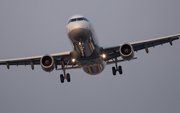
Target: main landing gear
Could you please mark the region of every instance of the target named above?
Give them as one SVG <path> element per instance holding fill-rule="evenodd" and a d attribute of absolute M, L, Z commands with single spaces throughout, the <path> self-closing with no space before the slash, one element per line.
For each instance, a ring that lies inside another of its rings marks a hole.
<path fill-rule="evenodd" d="M 60 79 L 61 83 L 64 83 L 64 79 L 67 79 L 67 82 L 70 82 L 71 81 L 70 74 L 68 73 L 66 74 L 65 70 L 64 66 L 65 67 L 64 61 L 61 61 L 62 67 L 62 68 L 64 75 L 62 74 L 60 74 Z"/>
<path fill-rule="evenodd" d="M 119 73 L 120 74 L 124 73 L 122 71 L 122 67 L 121 66 L 117 66 L 117 58 L 115 58 L 115 66 L 117 67 L 112 67 L 112 71 L 113 75 L 116 75 L 117 70 Z"/>
<path fill-rule="evenodd" d="M 120 66 L 117 68 L 118 67 L 114 68 L 116 67 L 112 67 L 112 71 L 113 75 L 116 75 L 117 70 L 119 73 L 120 74 L 122 74 L 122 67 Z"/>
<path fill-rule="evenodd" d="M 63 76 L 63 74 L 60 75 L 60 79 L 61 83 L 64 83 L 64 79 L 67 79 L 67 82 L 70 82 L 71 81 L 70 76 L 69 72 L 68 74 L 67 72 L 66 76 Z"/>

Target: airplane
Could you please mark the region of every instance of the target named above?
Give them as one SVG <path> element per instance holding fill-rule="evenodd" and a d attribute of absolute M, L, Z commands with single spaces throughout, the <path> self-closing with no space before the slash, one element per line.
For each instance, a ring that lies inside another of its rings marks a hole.
<path fill-rule="evenodd" d="M 72 69 L 81 68 L 88 74 L 92 75 L 96 75 L 100 73 L 104 70 L 105 66 L 110 64 L 114 64 L 116 65 L 112 67 L 112 74 L 116 76 L 116 72 L 119 72 L 119 74 L 122 74 L 122 67 L 117 65 L 120 62 L 133 60 L 138 58 L 133 56 L 135 51 L 143 50 L 144 49 L 148 54 L 149 50 L 148 48 L 158 46 L 156 45 L 161 45 L 165 43 L 170 43 L 170 45 L 172 45 L 172 41 L 179 39 L 180 35 L 180 34 L 153 39 L 149 40 L 142 41 L 130 43 L 126 43 L 117 45 L 109 46 L 99 46 L 99 42 L 92 24 L 89 19 L 88 20 L 85 16 L 77 14 L 71 17 L 68 21 L 66 27 L 66 31 L 72 45 L 72 49 L 71 51 L 54 54 L 37 56 L 33 57 L 21 58 L 14 59 L 0 60 L 0 65 L 6 65 L 9 70 L 11 64 L 12 65 L 30 65 L 32 70 L 34 70 L 34 65 L 41 65 L 42 69 L 46 72 L 50 72 L 54 70 L 54 69 L 63 71 L 63 74 L 60 74 L 60 79 L 61 83 L 64 83 L 65 78 L 69 83 L 71 81 L 70 74 L 65 72 L 67 71 L 65 70 Z M 121 59 L 118 58 L 121 57 Z"/>

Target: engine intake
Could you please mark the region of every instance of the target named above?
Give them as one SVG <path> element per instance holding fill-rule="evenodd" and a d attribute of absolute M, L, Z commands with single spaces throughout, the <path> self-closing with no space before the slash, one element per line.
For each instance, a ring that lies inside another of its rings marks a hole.
<path fill-rule="evenodd" d="M 40 61 L 41 66 L 44 71 L 49 72 L 53 71 L 54 69 L 54 61 L 53 57 L 49 55 L 46 55 L 42 57 Z"/>
<path fill-rule="evenodd" d="M 122 58 L 127 60 L 131 60 L 134 56 L 134 52 L 133 47 L 129 44 L 122 44 L 124 45 L 120 46 L 119 51 Z"/>

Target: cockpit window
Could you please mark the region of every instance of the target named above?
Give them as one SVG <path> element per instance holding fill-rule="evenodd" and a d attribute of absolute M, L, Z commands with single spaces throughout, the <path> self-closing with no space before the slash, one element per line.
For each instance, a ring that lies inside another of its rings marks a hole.
<path fill-rule="evenodd" d="M 70 22 L 72 22 L 76 21 L 76 17 L 75 19 L 71 19 Z"/>
<path fill-rule="evenodd" d="M 89 22 L 86 18 L 82 18 L 86 21 Z"/>
<path fill-rule="evenodd" d="M 89 22 L 86 18 L 74 18 L 68 21 L 70 22 L 66 23 L 68 24 L 72 22 L 79 21 L 84 21 L 82 20 Z"/>
<path fill-rule="evenodd" d="M 82 21 L 84 19 L 82 18 L 77 18 L 78 21 Z"/>
<path fill-rule="evenodd" d="M 76 21 L 76 18 L 70 20 L 69 21 L 67 24 L 70 24 L 68 23 L 72 22 Z"/>

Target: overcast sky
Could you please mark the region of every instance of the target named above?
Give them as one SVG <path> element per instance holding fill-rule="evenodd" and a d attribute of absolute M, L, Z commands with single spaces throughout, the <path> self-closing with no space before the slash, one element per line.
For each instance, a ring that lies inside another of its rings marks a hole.
<path fill-rule="evenodd" d="M 180 40 L 176 40 L 171 47 L 169 43 L 149 49 L 149 55 L 143 50 L 135 53 L 137 60 L 119 63 L 123 69 L 123 75 L 113 76 L 111 69 L 113 65 L 108 65 L 103 72 L 96 76 L 91 76 L 85 73 L 82 69 L 72 70 L 67 70 L 71 75 L 71 83 L 60 84 L 59 75 L 63 72 L 55 70 L 50 73 L 44 72 L 40 66 L 36 66 L 33 72 L 29 66 L 11 66 L 9 71 L 5 66 L 0 66 L 0 113 L 121 113 L 180 113 Z M 57 53 L 72 50 L 65 28 L 67 20 L 74 14 L 82 14 L 89 18 L 93 24 L 97 35 L 102 46 L 117 44 L 122 44 L 126 42 L 132 42 L 146 40 L 180 33 L 180 0 L 126 0 L 103 0 L 99 1 L 95 0 L 68 0 L 64 1 L 60 0 L 0 0 L 0 59 L 8 59 L 34 56 Z"/>

